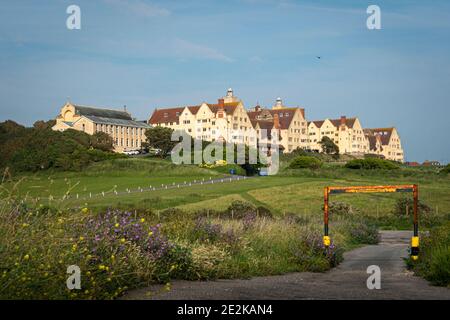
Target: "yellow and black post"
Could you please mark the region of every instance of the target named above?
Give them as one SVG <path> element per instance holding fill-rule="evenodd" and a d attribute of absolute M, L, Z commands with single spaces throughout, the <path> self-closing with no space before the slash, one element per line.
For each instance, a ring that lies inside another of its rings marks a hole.
<path fill-rule="evenodd" d="M 418 224 L 418 185 L 414 185 L 413 188 L 413 197 L 414 201 L 413 206 L 413 211 L 414 216 L 413 217 L 413 221 L 414 227 L 413 236 L 411 240 L 411 257 L 414 261 L 418 259 L 419 251 L 419 245 Z"/>
<path fill-rule="evenodd" d="M 323 243 L 325 247 L 329 247 L 331 243 L 331 240 L 329 236 L 329 230 L 328 226 L 329 216 L 329 187 L 325 187 L 324 190 L 324 232 Z"/>

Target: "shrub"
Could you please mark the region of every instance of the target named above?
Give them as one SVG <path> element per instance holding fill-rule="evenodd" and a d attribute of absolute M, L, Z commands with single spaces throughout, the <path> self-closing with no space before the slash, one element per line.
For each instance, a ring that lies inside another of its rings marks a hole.
<path fill-rule="evenodd" d="M 224 213 L 225 216 L 231 218 L 240 219 L 244 218 L 247 214 L 256 212 L 256 209 L 254 205 L 248 202 L 241 201 L 235 200 L 237 201 L 233 201 Z"/>
<path fill-rule="evenodd" d="M 444 168 L 440 170 L 440 173 L 445 174 L 449 174 L 450 172 L 450 164 L 447 164 Z"/>
<path fill-rule="evenodd" d="M 323 244 L 322 235 L 316 232 L 312 232 L 302 237 L 300 248 L 295 249 L 294 256 L 299 264 L 307 270 L 314 272 L 323 272 L 328 270 L 333 267 L 337 266 L 343 259 L 343 254 L 342 249 L 338 248 L 333 241 L 329 247 L 325 247 Z"/>
<path fill-rule="evenodd" d="M 321 167 L 322 166 L 322 162 L 318 159 L 314 157 L 308 156 L 300 156 L 291 161 L 289 168 L 294 169 L 302 169 L 306 168 L 313 169 L 317 169 Z"/>
<path fill-rule="evenodd" d="M 408 265 L 419 275 L 430 281 L 432 284 L 440 286 L 450 286 L 450 222 L 447 222 L 445 225 L 433 228 L 430 232 L 429 236 L 422 237 L 421 250 L 418 261 L 414 261 L 410 259 L 408 261 Z"/>
<path fill-rule="evenodd" d="M 351 240 L 353 243 L 360 244 L 377 244 L 379 241 L 379 236 L 378 229 L 376 226 L 365 223 L 357 223 L 350 226 L 350 234 Z"/>
<path fill-rule="evenodd" d="M 329 214 L 332 215 L 342 215 L 344 216 L 351 215 L 358 212 L 357 210 L 353 208 L 350 204 L 343 202 L 330 202 L 329 205 Z"/>
<path fill-rule="evenodd" d="M 373 158 L 368 158 L 364 159 L 357 159 L 351 160 L 346 163 L 345 167 L 351 169 L 369 169 L 367 170 L 378 169 L 393 170 L 399 168 L 398 164 L 395 163 L 391 161 L 381 159 Z"/>
<path fill-rule="evenodd" d="M 398 199 L 395 206 L 393 211 L 395 215 L 400 216 L 398 217 L 408 216 L 412 216 L 413 214 L 413 209 L 414 203 L 413 199 L 405 197 L 401 197 L 403 198 Z M 432 209 L 428 205 L 423 202 L 419 200 L 418 201 L 418 211 L 419 215 L 426 215 L 431 213 Z"/>

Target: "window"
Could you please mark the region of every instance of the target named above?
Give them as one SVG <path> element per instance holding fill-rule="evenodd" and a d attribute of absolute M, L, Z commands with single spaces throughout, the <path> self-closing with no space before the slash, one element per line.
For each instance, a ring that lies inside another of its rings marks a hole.
<path fill-rule="evenodd" d="M 166 118 L 168 117 L 168 113 L 166 111 L 164 114 L 165 119 Z"/>

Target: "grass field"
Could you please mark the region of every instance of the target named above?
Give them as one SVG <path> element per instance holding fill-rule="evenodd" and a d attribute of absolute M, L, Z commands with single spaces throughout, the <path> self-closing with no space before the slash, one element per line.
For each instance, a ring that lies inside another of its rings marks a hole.
<path fill-rule="evenodd" d="M 119 159 L 95 164 L 82 172 L 68 172 L 40 173 L 30 176 L 16 177 L 17 191 L 21 196 L 28 196 L 30 202 L 39 197 L 41 202 L 48 204 L 48 200 L 43 200 L 51 196 L 59 199 L 70 190 L 71 198 L 63 201 L 59 200 L 58 204 L 64 208 L 88 206 L 94 210 L 103 210 L 109 207 L 128 209 L 160 210 L 176 207 L 189 211 L 202 209 L 221 210 L 227 207 L 233 200 L 243 200 L 269 208 L 273 212 L 280 215 L 290 213 L 304 215 L 321 215 L 323 202 L 323 186 L 335 185 L 419 184 L 420 199 L 431 207 L 435 215 L 444 216 L 450 212 L 450 177 L 421 171 L 403 170 L 399 172 L 368 172 L 359 173 L 334 166 L 317 171 L 303 170 L 282 170 L 279 175 L 267 177 L 252 177 L 245 180 L 210 184 L 196 185 L 189 186 L 189 182 L 221 178 L 225 175 L 216 171 L 190 166 L 177 166 L 166 161 L 147 159 Z M 357 194 L 333 196 L 330 201 L 345 202 L 353 206 L 363 215 L 372 217 L 382 221 L 385 217 L 388 224 L 396 199 L 406 195 L 400 194 Z M 3 195 L 13 188 L 14 181 L 4 184 Z M 138 192 L 138 188 L 147 188 L 151 186 L 159 189 L 152 191 Z M 180 188 L 163 189 L 162 184 L 171 186 L 181 184 Z M 112 190 L 118 191 L 117 196 Z M 127 193 L 127 188 L 133 192 Z"/>
<path fill-rule="evenodd" d="M 340 164 L 328 164 L 319 170 L 289 170 L 284 163 L 279 175 L 267 177 L 250 177 L 230 182 L 225 170 L 203 169 L 196 166 L 176 166 L 167 161 L 145 159 L 120 159 L 96 163 L 82 172 L 43 172 L 31 175 L 20 175 L 4 178 L 0 191 L 0 298 L 106 299 L 119 296 L 128 289 L 147 285 L 156 282 L 169 283 L 171 279 L 198 279 L 235 278 L 279 274 L 296 271 L 311 271 L 322 272 L 339 263 L 343 250 L 377 241 L 377 228 L 408 229 L 412 227 L 411 217 L 394 214 L 396 201 L 405 194 L 361 194 L 333 196 L 330 201 L 343 203 L 352 210 L 331 214 L 330 232 L 333 242 L 332 250 L 322 247 L 322 223 L 323 187 L 333 185 L 419 184 L 420 200 L 431 207 L 431 211 L 420 216 L 420 231 L 444 224 L 450 217 L 450 177 L 430 170 L 403 169 L 392 171 L 344 169 Z M 82 292 L 75 293 L 66 289 L 66 265 L 79 265 L 88 281 Z M 157 190 L 137 190 L 155 186 Z"/>

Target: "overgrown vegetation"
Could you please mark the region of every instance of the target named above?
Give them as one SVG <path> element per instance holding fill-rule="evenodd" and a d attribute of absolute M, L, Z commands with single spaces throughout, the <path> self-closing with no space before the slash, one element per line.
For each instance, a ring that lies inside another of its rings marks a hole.
<path fill-rule="evenodd" d="M 106 133 L 98 133 L 91 135 L 71 129 L 61 132 L 51 130 L 52 121 L 48 122 L 39 121 L 31 128 L 27 128 L 12 121 L 7 121 L 0 124 L 0 163 L 0 169 L 9 168 L 14 171 L 33 172 L 44 170 L 52 168 L 64 170 L 73 170 L 77 171 L 88 166 L 91 163 L 108 159 L 118 158 L 123 156 L 111 152 L 112 148 L 112 140 Z"/>
<path fill-rule="evenodd" d="M 291 161 L 289 168 L 294 169 L 304 169 L 306 168 L 311 169 L 318 169 L 322 166 L 322 162 L 318 159 L 314 157 L 306 156 L 300 156 Z"/>
<path fill-rule="evenodd" d="M 87 207 L 68 211 L 43 206 L 29 207 L 12 196 L 1 201 L 0 221 L 0 298 L 7 299 L 21 298 L 32 299 L 105 299 L 116 298 L 129 289 L 155 283 L 166 283 L 166 288 L 170 288 L 170 279 L 205 279 L 247 277 L 261 275 L 279 274 L 294 271 L 307 271 L 322 272 L 338 264 L 342 259 L 342 250 L 349 244 L 364 240 L 351 238 L 353 225 L 348 221 L 341 220 L 335 233 L 336 241 L 330 248 L 324 248 L 321 242 L 319 223 L 310 221 L 294 220 L 274 215 L 266 208 L 258 208 L 249 203 L 235 202 L 223 212 L 214 214 L 199 212 L 192 214 L 179 210 L 158 213 L 150 212 L 145 213 L 115 210 L 110 210 L 96 214 Z M 67 269 L 71 265 L 79 266 L 82 273 L 82 290 L 68 290 L 66 286 Z"/>
<path fill-rule="evenodd" d="M 347 162 L 345 166 L 346 168 L 353 169 L 366 169 L 370 170 L 377 169 L 391 170 L 398 169 L 399 165 L 391 161 L 381 159 L 373 158 L 367 158 L 365 159 L 355 159 Z"/>
<path fill-rule="evenodd" d="M 445 286 L 450 287 L 450 222 L 447 221 L 444 225 L 436 227 L 431 230 L 429 235 L 425 235 L 421 237 L 420 251 L 420 258 L 416 261 L 408 260 L 408 266 L 415 271 L 415 273 L 423 277 L 432 283 L 439 286 Z"/>

